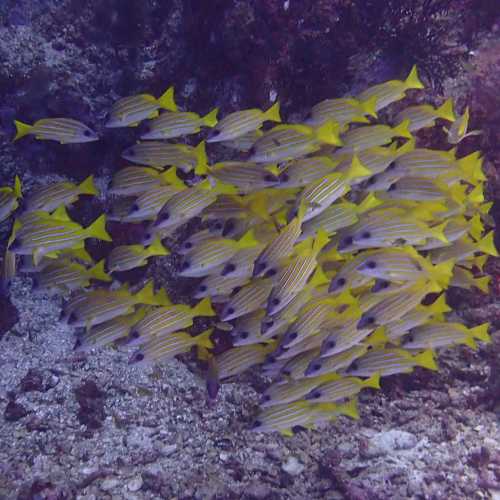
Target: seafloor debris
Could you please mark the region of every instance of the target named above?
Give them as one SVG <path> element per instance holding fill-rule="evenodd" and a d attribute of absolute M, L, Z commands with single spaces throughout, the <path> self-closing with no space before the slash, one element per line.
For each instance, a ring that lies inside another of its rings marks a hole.
<path fill-rule="evenodd" d="M 445 151 L 424 148 L 418 136 L 419 130 L 449 121 L 449 141 L 455 145 L 467 132 L 456 120 L 451 99 L 436 109 L 425 104 L 401 110 L 392 124 L 376 123 L 378 111 L 403 98 L 408 90 L 424 88 L 414 67 L 405 81 L 390 81 L 371 87 L 357 97 L 330 99 L 317 104 L 303 124 L 267 124 L 282 121 L 277 103 L 265 112 L 255 109 L 234 113 L 217 122 L 215 109 L 205 117 L 177 110 L 170 88 L 159 100 L 146 94 L 120 100 L 110 114 L 109 127 L 134 126 L 146 118 L 152 119 L 139 134 L 143 141 L 127 148 L 121 156 L 138 166 L 125 166 L 113 177 L 109 194 L 114 197 L 110 220 L 147 226 L 142 240 L 132 245 L 116 245 L 105 259 L 95 263 L 85 249 L 89 238 L 111 241 L 104 214 L 85 228 L 71 220 L 65 208 L 80 196 L 98 194 L 91 178 L 78 185 L 63 182 L 22 196 L 20 182 L 0 190 L 0 217 L 9 218 L 18 209 L 2 267 L 4 286 L 18 269 L 35 274 L 37 285 L 70 294 L 60 319 L 80 328 L 75 348 L 84 349 L 121 341 L 138 347 L 129 362 L 157 363 L 197 347 L 198 358 L 206 362 L 210 397 L 216 397 L 218 383 L 252 368 L 271 378 L 254 429 L 288 433 L 296 426 L 312 426 L 340 415 L 357 416 L 356 395 L 366 387 L 378 388 L 380 377 L 412 371 L 417 365 L 436 370 L 435 349 L 460 343 L 475 348 L 477 340 L 489 342 L 486 324 L 473 328 L 447 321 L 444 292 L 450 285 L 485 290 L 489 282 L 482 270 L 488 255 L 497 255 L 483 191 L 484 175 L 479 151 L 458 159 L 455 148 Z M 182 259 L 178 275 L 193 280 L 191 297 L 202 300 L 194 307 L 172 303 L 163 289 L 155 292 L 152 280 L 138 291 L 117 280 L 116 272 L 146 266 L 149 259 L 172 251 Z M 18 138 L 27 134 L 63 142 L 86 142 L 99 139 L 93 131 L 73 120 L 46 118 L 29 127 L 18 122 Z M 210 162 L 202 140 L 196 147 L 158 140 L 198 133 L 202 126 L 212 127 L 208 140 L 238 151 L 233 161 Z M 197 336 L 185 331 L 198 316 L 213 317 L 212 326 Z M 197 217 L 199 229 L 177 245 L 174 231 Z M 232 339 L 226 350 L 214 341 L 222 336 Z M 160 241 L 175 236 L 168 250 Z"/>

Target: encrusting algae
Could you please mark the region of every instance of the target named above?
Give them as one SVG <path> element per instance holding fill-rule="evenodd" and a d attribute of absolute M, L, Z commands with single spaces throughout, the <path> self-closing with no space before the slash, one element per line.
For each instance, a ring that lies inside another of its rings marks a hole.
<path fill-rule="evenodd" d="M 129 362 L 144 365 L 163 361 L 196 348 L 198 359 L 206 364 L 208 396 L 215 397 L 220 382 L 251 369 L 273 380 L 263 395 L 253 428 L 259 432 L 276 431 L 289 435 L 295 426 L 311 427 L 343 415 L 357 418 L 356 395 L 365 388 L 379 389 L 380 377 L 413 371 L 416 366 L 437 370 L 436 349 L 461 344 L 476 348 L 477 341 L 489 342 L 488 324 L 470 328 L 446 320 L 445 290 L 450 286 L 487 291 L 488 277 L 481 274 L 487 255 L 497 256 L 488 210 L 483 194 L 484 176 L 479 152 L 458 159 L 454 145 L 477 131 L 467 132 L 468 109 L 457 119 L 450 99 L 437 108 L 429 105 L 410 106 L 398 113 L 391 124 L 377 123 L 378 112 L 405 97 L 407 90 L 424 88 L 414 67 L 405 81 L 394 80 L 371 87 L 357 97 L 329 99 L 315 105 L 303 124 L 283 124 L 278 102 L 266 110 L 249 109 L 218 118 L 216 108 L 205 116 L 178 110 L 170 87 L 159 99 L 147 94 L 123 98 L 112 107 L 106 127 L 136 126 L 150 118 L 137 135 L 142 141 L 126 149 L 121 156 L 131 162 L 114 174 L 109 191 L 116 205 L 109 220 L 148 225 L 142 243 L 115 246 L 106 258 L 95 264 L 84 249 L 87 238 L 110 241 L 104 214 L 86 229 L 70 219 L 65 208 L 82 195 L 99 195 L 91 176 L 79 185 L 64 181 L 23 195 L 20 180 L 0 190 L 0 220 L 16 216 L 1 270 L 4 288 L 16 272 L 16 254 L 20 272 L 34 273 L 36 286 L 71 293 L 60 318 L 79 329 L 74 347 L 82 351 L 118 342 L 137 347 Z M 173 247 L 182 259 L 178 275 L 192 279 L 192 296 L 196 305 L 173 304 L 164 290 L 155 291 L 151 280 L 138 291 L 117 283 L 115 272 L 146 266 L 149 259 L 175 252 L 161 242 L 195 217 L 201 221 L 200 230 Z M 16 140 L 28 134 L 65 143 L 98 140 L 96 133 L 74 119 L 46 118 L 29 125 L 18 122 Z M 210 128 L 207 141 L 237 151 L 231 161 L 210 162 L 203 140 L 196 146 L 162 141 L 200 132 Z M 444 151 L 423 148 L 415 134 L 421 128 L 439 126 L 444 119 L 450 148 Z M 197 336 L 186 331 L 197 317 L 208 317 L 213 326 Z M 213 328 L 230 339 L 232 347 L 222 352 L 214 344 Z M 180 180 L 178 170 L 196 175 L 190 183 Z"/>

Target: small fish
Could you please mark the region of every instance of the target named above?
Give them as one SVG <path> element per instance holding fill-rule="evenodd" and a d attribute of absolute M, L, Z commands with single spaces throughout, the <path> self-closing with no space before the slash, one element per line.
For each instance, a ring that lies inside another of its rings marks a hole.
<path fill-rule="evenodd" d="M 120 99 L 114 103 L 109 113 L 109 118 L 105 126 L 111 128 L 135 126 L 144 119 L 157 117 L 159 113 L 159 109 L 163 109 L 171 111 L 177 111 L 177 107 L 174 100 L 174 87 L 169 87 L 159 99 L 149 94 L 141 94 Z"/>
<path fill-rule="evenodd" d="M 206 297 L 211 297 L 213 302 L 224 303 L 232 299 L 227 297 L 234 294 L 249 282 L 249 278 L 246 276 L 222 276 L 215 272 L 213 274 L 204 278 L 194 291 L 193 298 L 200 299 Z"/>
<path fill-rule="evenodd" d="M 253 312 L 257 310 L 264 305 L 274 284 L 270 279 L 261 279 L 255 279 L 248 284 L 242 287 L 225 305 L 220 316 L 220 319 L 225 322 Z"/>
<path fill-rule="evenodd" d="M 8 295 L 8 291 L 12 280 L 16 274 L 16 254 L 6 249 L 4 255 L 0 268 L 0 295 Z M 9 239 L 8 244 L 11 243 Z"/>
<path fill-rule="evenodd" d="M 267 339 L 261 334 L 261 324 L 266 312 L 260 309 L 239 318 L 235 320 L 231 335 L 233 341 L 233 345 L 238 346 L 260 343 L 264 343 Z"/>
<path fill-rule="evenodd" d="M 158 140 L 175 138 L 200 132 L 201 127 L 214 127 L 217 123 L 217 118 L 218 108 L 215 108 L 206 115 L 202 117 L 196 113 L 190 112 L 165 112 L 161 114 L 156 118 L 148 123 L 144 128 L 144 133 L 139 137 L 144 140 Z"/>
<path fill-rule="evenodd" d="M 240 138 L 246 134 L 251 133 L 260 128 L 265 121 L 281 122 L 279 102 L 277 102 L 264 112 L 257 108 L 240 111 L 229 114 L 217 123 L 214 130 L 213 129 L 206 142 L 217 142 L 234 140 Z"/>
<path fill-rule="evenodd" d="M 339 379 L 338 378 L 330 381 L 326 381 L 303 396 L 305 399 L 313 401 L 317 403 L 322 402 L 326 403 L 331 402 L 337 402 L 355 396 L 364 388 L 371 388 L 380 389 L 380 374 L 376 373 L 364 380 L 354 377 L 343 377 Z M 305 379 L 308 380 L 314 380 L 318 377 Z"/>
<path fill-rule="evenodd" d="M 450 286 L 454 286 L 470 290 L 474 287 L 478 289 L 482 292 L 487 294 L 489 291 L 489 285 L 491 281 L 491 276 L 485 276 L 475 277 L 473 273 L 466 269 L 459 266 L 455 266 L 453 270 L 453 274 L 450 282 Z"/>
<path fill-rule="evenodd" d="M 89 195 L 98 196 L 99 192 L 95 185 L 93 176 L 89 176 L 79 185 L 69 182 L 61 182 L 42 187 L 37 189 L 28 196 L 25 201 L 25 212 L 40 211 L 52 212 L 61 205 L 67 206 L 76 201 L 80 195 Z"/>
<path fill-rule="evenodd" d="M 368 351 L 369 345 L 368 343 L 362 343 L 344 351 L 327 357 L 319 357 L 319 348 L 317 351 L 317 355 L 310 360 L 303 374 L 304 377 L 314 377 L 329 373 L 339 372 L 350 365 L 355 360 L 364 355 Z"/>
<path fill-rule="evenodd" d="M 134 345 L 141 344 L 153 338 L 166 336 L 176 331 L 192 326 L 194 317 L 203 316 L 214 316 L 215 314 L 212 308 L 210 298 L 205 298 L 194 307 L 183 304 L 168 304 L 164 306 L 151 309 L 134 327 L 130 333 L 130 344 Z"/>
<path fill-rule="evenodd" d="M 390 104 L 404 98 L 407 90 L 412 89 L 423 89 L 424 87 L 419 79 L 416 66 L 413 66 L 408 76 L 405 81 L 397 80 L 392 80 L 372 86 L 363 92 L 358 96 L 358 100 L 362 101 L 366 101 L 371 98 L 376 98 L 375 111 L 378 111 L 384 108 Z"/>
<path fill-rule="evenodd" d="M 221 381 L 230 377 L 238 375 L 244 372 L 248 369 L 263 362 L 270 351 L 275 348 L 273 344 L 255 344 L 238 347 L 236 347 L 216 356 L 216 360 L 219 371 L 219 377 Z"/>
<path fill-rule="evenodd" d="M 429 254 L 432 262 L 437 264 L 452 260 L 458 263 L 461 263 L 471 257 L 477 252 L 479 252 L 496 257 L 499 255 L 494 242 L 493 235 L 493 231 L 489 231 L 483 238 L 476 242 L 466 236 L 455 241 L 450 245 L 446 247 L 431 250 Z"/>
<path fill-rule="evenodd" d="M 362 126 L 351 130 L 342 135 L 341 139 L 343 144 L 339 154 L 348 153 L 358 153 L 364 150 L 378 146 L 382 146 L 391 142 L 393 138 L 400 137 L 410 139 L 414 138 L 408 128 L 410 123 L 409 120 L 405 120 L 393 128 L 387 125 L 372 125 Z"/>
<path fill-rule="evenodd" d="M 209 329 L 198 335 L 193 337 L 188 332 L 179 332 L 173 333 L 167 336 L 160 336 L 151 338 L 134 353 L 129 360 L 129 364 L 135 364 L 139 366 L 146 366 L 152 364 L 159 363 L 166 360 L 171 359 L 180 354 L 189 352 L 193 346 L 196 346 L 208 349 L 212 349 L 214 345 L 210 338 L 214 329 Z"/>
<path fill-rule="evenodd" d="M 216 201 L 218 195 L 216 191 L 210 188 L 210 184 L 206 181 L 201 183 L 176 194 L 169 199 L 161 209 L 154 224 L 156 229 L 160 229 L 175 226 L 188 221 L 188 220 L 201 214 L 203 210 Z"/>
<path fill-rule="evenodd" d="M 480 130 L 474 130 L 468 132 L 469 112 L 468 106 L 464 109 L 464 113 L 455 120 L 453 122 L 449 129 L 443 127 L 447 134 L 448 142 L 455 145 L 460 143 L 464 139 L 469 136 L 479 135 L 483 132 Z"/>
<path fill-rule="evenodd" d="M 311 117 L 305 123 L 317 126 L 329 120 L 337 122 L 341 128 L 350 123 L 370 123 L 366 116 L 367 115 L 377 119 L 376 106 L 376 95 L 364 101 L 362 101 L 352 98 L 346 98 L 326 99 L 317 104 L 312 108 L 310 113 Z"/>
<path fill-rule="evenodd" d="M 279 361 L 271 354 L 266 361 L 266 363 L 263 368 L 267 371 L 274 368 L 275 371 L 286 380 L 299 380 L 303 378 L 305 370 L 312 359 L 316 358 L 319 354 L 319 348 L 314 348 L 307 351 L 302 352 L 296 356 L 290 359 L 284 359 Z"/>
<path fill-rule="evenodd" d="M 177 176 L 175 167 L 170 168 L 164 172 L 159 172 L 154 168 L 133 166 L 123 168 L 114 174 L 109 191 L 108 192 L 113 195 L 130 196 L 134 195 L 138 196 L 158 187 L 166 185 L 172 185 L 181 188 L 185 185 Z"/>
<path fill-rule="evenodd" d="M 279 182 L 278 172 L 276 167 L 268 166 L 264 167 L 258 164 L 247 162 L 230 161 L 216 164 L 209 168 L 207 173 L 222 183 L 231 185 L 235 187 L 238 194 L 247 194 L 256 191 L 276 186 Z"/>
<path fill-rule="evenodd" d="M 139 244 L 133 245 L 123 245 L 114 247 L 108 255 L 106 261 L 107 269 L 109 273 L 125 271 L 146 265 L 149 258 L 155 256 L 165 256 L 170 254 L 169 250 L 163 246 L 160 239 L 156 238 L 150 246 L 146 248 Z"/>
<path fill-rule="evenodd" d="M 329 238 L 327 234 L 320 230 L 311 245 L 304 245 L 304 248 L 300 250 L 297 256 L 277 274 L 275 283 L 268 298 L 267 305 L 267 315 L 274 315 L 286 306 L 302 289 L 313 274 L 312 281 L 318 285 L 327 281 L 322 273 L 319 267 L 317 271 L 317 255 L 328 242 Z M 310 242 L 306 240 L 299 245 Z"/>
<path fill-rule="evenodd" d="M 118 316 L 110 320 L 94 326 L 88 330 L 83 330 L 77 337 L 74 347 L 75 351 L 87 351 L 91 349 L 108 345 L 119 339 L 123 339 L 128 336 L 133 325 L 143 318 L 147 311 L 147 307 L 139 307 L 134 313 L 123 316 Z"/>
<path fill-rule="evenodd" d="M 402 338 L 401 346 L 406 349 L 433 349 L 460 344 L 465 344 L 473 349 L 477 349 L 475 339 L 479 340 L 486 343 L 490 343 L 491 339 L 488 333 L 489 324 L 485 323 L 476 327 L 470 329 L 459 323 L 439 322 L 432 321 L 426 324 L 418 326 L 410 330 L 408 334 Z"/>
<path fill-rule="evenodd" d="M 236 138 L 231 140 L 221 142 L 221 145 L 234 150 L 242 152 L 246 152 L 250 151 L 255 143 L 263 134 L 262 130 L 258 129 L 258 130 L 251 131 Z"/>
<path fill-rule="evenodd" d="M 9 187 L 4 187 L 0 188 L 0 223 L 8 218 L 12 212 L 13 212 L 18 208 L 19 204 L 19 200 L 22 196 L 22 191 L 21 182 L 18 176 L 16 175 L 13 188 Z"/>
<path fill-rule="evenodd" d="M 140 142 L 124 150 L 121 156 L 125 159 L 135 163 L 152 167 L 157 169 L 161 169 L 168 166 L 177 167 L 186 173 L 196 169 L 202 170 L 207 166 L 207 158 L 204 141 L 200 142 L 196 147 L 189 146 L 185 144 L 175 144 L 153 141 Z"/>
<path fill-rule="evenodd" d="M 73 143 L 85 143 L 100 140 L 96 133 L 84 124 L 74 119 L 60 118 L 47 118 L 36 121 L 33 126 L 16 120 L 14 121 L 17 132 L 14 141 L 28 135 L 34 135 L 36 139 L 43 140 L 54 140 L 62 144 Z"/>
<path fill-rule="evenodd" d="M 301 159 L 293 160 L 286 165 L 279 175 L 279 188 L 292 188 L 303 187 L 322 178 L 335 170 L 340 161 L 335 161 L 326 156 L 316 156 Z"/>
<path fill-rule="evenodd" d="M 103 214 L 89 226 L 85 228 L 69 220 L 59 220 L 47 217 L 44 212 L 31 212 L 38 219 L 36 225 L 27 225 L 29 231 L 18 232 L 9 247 L 10 251 L 20 255 L 32 254 L 36 265 L 42 257 L 53 252 L 68 248 L 83 246 L 84 239 L 91 238 L 95 238 L 104 241 L 111 241 L 111 238 L 105 229 L 106 219 Z M 20 229 L 24 229 L 22 225 Z"/>
<path fill-rule="evenodd" d="M 397 348 L 391 349 L 373 349 L 351 363 L 351 365 L 345 370 L 345 374 L 362 377 L 370 377 L 377 373 L 382 377 L 400 373 L 411 373 L 416 365 L 432 370 L 437 370 L 438 368 L 431 350 L 427 350 L 413 357 L 408 351 Z"/>
<path fill-rule="evenodd" d="M 456 119 L 453 109 L 453 102 L 451 98 L 443 103 L 440 107 L 436 108 L 430 105 L 420 105 L 407 107 L 398 114 L 395 119 L 397 125 L 405 120 L 410 120 L 409 128 L 410 132 L 415 132 L 423 128 L 433 126 L 435 123 L 436 119 L 443 119 L 454 123 Z"/>
<path fill-rule="evenodd" d="M 319 150 L 322 144 L 328 144 L 338 146 L 343 145 L 338 135 L 338 125 L 333 122 L 329 121 L 317 128 L 313 128 L 306 125 L 281 125 L 277 126 L 265 133 L 261 138 L 257 140 L 250 152 L 251 154 L 247 161 L 261 163 L 271 163 L 297 159 Z"/>
<path fill-rule="evenodd" d="M 215 268 L 225 263 L 235 256 L 241 250 L 256 246 L 258 243 L 253 234 L 253 230 L 249 230 L 240 240 L 236 241 L 230 239 L 218 238 L 205 241 L 201 243 L 187 254 L 184 258 L 179 276 L 190 277 L 202 277 L 208 275 Z"/>
<path fill-rule="evenodd" d="M 365 285 L 371 281 L 371 277 L 358 272 L 357 272 L 356 268 L 363 262 L 366 257 L 364 254 L 358 254 L 355 258 L 348 261 L 342 265 L 342 266 L 334 276 L 331 281 L 329 287 L 329 293 L 338 294 L 350 288 L 354 289 Z"/>
<path fill-rule="evenodd" d="M 224 265 L 220 273 L 221 276 L 234 277 L 251 277 L 253 272 L 254 262 L 261 253 L 264 246 L 263 244 L 257 244 L 248 248 L 244 248 L 240 250 L 228 261 Z"/>
<path fill-rule="evenodd" d="M 107 282 L 113 281 L 104 271 L 104 259 L 99 262 L 93 267 L 88 269 L 84 266 L 80 264 L 62 259 L 55 259 L 53 262 L 44 267 L 42 271 L 37 274 L 33 281 L 34 288 L 38 288 L 63 291 L 74 291 L 83 288 L 87 288 L 90 284 L 91 279 Z"/>

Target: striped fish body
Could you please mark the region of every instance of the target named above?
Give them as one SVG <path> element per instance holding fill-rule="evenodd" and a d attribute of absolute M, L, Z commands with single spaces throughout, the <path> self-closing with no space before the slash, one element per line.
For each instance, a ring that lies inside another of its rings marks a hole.
<path fill-rule="evenodd" d="M 433 126 L 438 118 L 453 122 L 456 119 L 453 111 L 453 103 L 451 99 L 448 99 L 440 108 L 435 108 L 430 105 L 423 105 L 411 106 L 401 111 L 396 117 L 396 123 L 400 123 L 406 119 L 410 121 L 409 130 L 414 133 L 422 128 Z"/>
<path fill-rule="evenodd" d="M 164 112 L 156 118 L 148 123 L 145 128 L 145 133 L 141 135 L 141 139 L 146 140 L 158 140 L 175 138 L 197 133 L 202 129 L 200 128 L 206 124 L 202 117 L 196 113 L 190 112 Z"/>
<path fill-rule="evenodd" d="M 18 207 L 18 199 L 14 192 L 8 188 L 0 188 L 0 223 L 8 218 L 13 211 Z"/>
<path fill-rule="evenodd" d="M 287 363 L 280 369 L 280 374 L 293 380 L 299 380 L 304 378 L 305 371 L 311 360 L 315 359 L 319 354 L 319 347 L 302 352 L 298 355 L 294 357 L 289 359 Z M 283 361 L 287 361 L 286 359 Z"/>
<path fill-rule="evenodd" d="M 88 286 L 92 277 L 91 273 L 89 273 L 86 267 L 76 263 L 64 260 L 56 259 L 55 261 L 47 265 L 42 271 L 38 273 L 34 281 L 35 286 L 44 289 L 55 289 L 65 291 L 74 291 Z"/>
<path fill-rule="evenodd" d="M 255 143 L 264 133 L 260 130 L 255 130 L 246 133 L 234 139 L 221 142 L 222 145 L 230 149 L 242 152 L 249 152 L 252 148 Z M 206 142 L 214 142 L 209 140 Z"/>
<path fill-rule="evenodd" d="M 340 372 L 351 364 L 355 360 L 365 354 L 368 350 L 368 344 L 359 344 L 344 351 L 327 357 L 319 357 L 319 348 L 317 351 L 317 356 L 310 360 L 304 372 L 304 377 L 314 377 L 330 373 Z"/>
<path fill-rule="evenodd" d="M 369 121 L 365 116 L 367 112 L 360 101 L 350 98 L 338 98 L 336 99 L 328 99 L 324 100 L 312 107 L 311 112 L 311 118 L 307 120 L 307 123 L 317 126 L 329 120 L 337 122 L 341 128 L 350 123 L 368 123 Z"/>
<path fill-rule="evenodd" d="M 223 380 L 233 376 L 239 375 L 254 366 L 262 363 L 265 359 L 267 355 L 273 347 L 272 345 L 268 345 L 254 344 L 233 348 L 215 357 L 219 371 L 219 376 L 220 380 Z"/>
<path fill-rule="evenodd" d="M 249 280 L 249 277 L 243 276 L 234 276 L 229 275 L 225 276 L 221 276 L 220 273 L 222 270 L 223 266 L 220 266 L 219 272 L 215 272 L 209 276 L 206 277 L 197 287 L 194 294 L 194 298 L 201 299 L 201 298 L 210 297 L 215 301 L 214 297 L 217 297 L 217 302 L 226 302 L 231 299 L 225 298 L 230 295 L 235 291 L 248 284 Z"/>
<path fill-rule="evenodd" d="M 446 199 L 449 195 L 444 189 L 433 181 L 427 178 L 405 177 L 404 178 L 397 180 L 391 184 L 386 192 L 378 193 L 377 196 L 380 199 L 396 199 L 422 201 L 440 201 Z"/>
<path fill-rule="evenodd" d="M 353 259 L 348 261 L 342 265 L 331 281 L 329 288 L 329 292 L 333 294 L 338 294 L 350 288 L 354 289 L 362 286 L 368 283 L 372 278 L 356 271 L 357 266 L 363 262 L 366 256 L 360 254 Z"/>
<path fill-rule="evenodd" d="M 256 246 L 239 250 L 234 256 L 225 263 L 220 273 L 221 276 L 237 278 L 235 277 L 248 278 L 252 277 L 252 274 L 255 260 L 262 252 L 264 245 L 258 244 Z"/>
<path fill-rule="evenodd" d="M 450 174 L 457 171 L 457 165 L 454 152 L 450 152 L 427 149 L 417 148 L 398 157 L 395 161 L 395 168 L 400 174 L 409 176 L 435 178 Z"/>
<path fill-rule="evenodd" d="M 336 170 L 338 163 L 325 156 L 320 156 L 316 157 L 311 157 L 303 159 L 294 160 L 288 163 L 280 173 L 279 178 L 279 188 L 292 188 L 303 187 L 320 179 Z"/>
<path fill-rule="evenodd" d="M 128 214 L 120 219 L 124 222 L 137 222 L 145 220 L 155 220 L 164 205 L 176 195 L 184 191 L 172 186 L 157 186 L 159 187 L 152 188 L 139 196 L 132 205 Z"/>
<path fill-rule="evenodd" d="M 247 194 L 256 191 L 276 186 L 279 182 L 279 178 L 274 174 L 262 166 L 255 163 L 239 162 L 225 162 L 221 164 L 216 164 L 209 169 L 209 174 L 221 182 L 235 186 L 240 194 Z"/>
<path fill-rule="evenodd" d="M 266 311 L 261 310 L 257 310 L 249 314 L 241 317 L 235 320 L 233 328 L 231 332 L 231 336 L 233 340 L 233 345 L 240 346 L 264 342 L 266 340 L 262 335 L 260 331 L 261 323 Z"/>
<path fill-rule="evenodd" d="M 286 346 L 280 345 L 273 355 L 277 360 L 282 360 L 291 359 L 303 353 L 320 347 L 324 339 L 328 334 L 328 330 L 322 330 L 317 331 L 316 333 L 305 337 L 297 343 L 290 347 Z"/>
<path fill-rule="evenodd" d="M 339 230 L 354 225 L 358 220 L 358 212 L 355 204 L 347 202 L 342 202 L 332 205 L 327 208 L 318 215 L 305 222 L 302 226 L 302 232 L 299 238 L 299 242 L 309 237 L 314 237 L 318 230 L 321 229 L 325 231 L 328 235 L 333 235 Z"/>
<path fill-rule="evenodd" d="M 225 306 L 220 317 L 222 321 L 228 321 L 250 313 L 255 311 L 264 305 L 268 297 L 273 285 L 271 279 L 257 279 L 242 287 L 230 300 Z"/>
<path fill-rule="evenodd" d="M 84 124 L 74 119 L 62 118 L 47 118 L 36 121 L 33 125 L 24 124 L 16 120 L 17 133 L 15 140 L 27 135 L 34 135 L 36 139 L 45 140 L 54 140 L 62 144 L 73 143 L 83 143 L 95 141 L 99 139 L 96 133 Z"/>
<path fill-rule="evenodd" d="M 304 397 L 307 399 L 319 403 L 324 402 L 322 403 L 336 402 L 356 396 L 364 387 L 379 387 L 379 377 L 378 374 L 365 381 L 358 378 L 352 377 L 347 377 L 325 382 L 315 388 Z"/>
<path fill-rule="evenodd" d="M 108 192 L 113 195 L 130 196 L 138 196 L 151 190 L 159 187 L 163 184 L 161 176 L 155 168 L 133 166 L 131 167 L 125 167 L 114 174 L 110 188 Z"/>
<path fill-rule="evenodd" d="M 252 426 L 252 430 L 260 432 L 268 432 L 279 431 L 283 432 L 290 431 L 293 427 L 311 425 L 314 421 L 314 415 L 312 411 L 312 404 L 302 401 L 282 404 L 263 409 L 258 415 Z"/>
<path fill-rule="evenodd" d="M 375 327 L 371 326 L 360 328 L 356 327 L 359 321 L 359 317 L 348 321 L 343 326 L 332 329 L 334 330 L 322 341 L 320 357 L 327 357 L 344 352 L 357 345 L 365 339 L 374 331 Z"/>
<path fill-rule="evenodd" d="M 157 250 L 153 249 L 151 250 L 140 245 L 122 245 L 112 249 L 107 258 L 107 266 L 108 272 L 124 271 L 147 265 L 148 258 L 155 255 L 166 255 L 167 251 L 161 251 L 161 247 Z"/>

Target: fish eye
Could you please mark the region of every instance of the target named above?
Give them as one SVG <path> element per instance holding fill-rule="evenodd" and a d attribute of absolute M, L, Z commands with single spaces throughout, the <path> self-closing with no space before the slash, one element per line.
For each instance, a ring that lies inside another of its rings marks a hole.
<path fill-rule="evenodd" d="M 271 277 L 276 275 L 277 271 L 276 269 L 272 268 L 265 273 L 264 277 Z"/>
<path fill-rule="evenodd" d="M 279 305 L 281 301 L 280 300 L 279 298 L 273 298 L 271 302 L 273 306 L 275 306 Z"/>
<path fill-rule="evenodd" d="M 260 273 L 266 269 L 267 265 L 267 263 L 265 262 L 256 262 L 254 266 L 254 275 L 260 274 Z"/>
<path fill-rule="evenodd" d="M 346 247 L 352 245 L 354 240 L 352 236 L 347 236 L 349 237 L 345 237 L 342 241 L 342 246 Z"/>
<path fill-rule="evenodd" d="M 130 333 L 130 337 L 134 339 L 136 339 L 140 337 L 140 334 L 138 330 L 134 330 Z"/>
<path fill-rule="evenodd" d="M 205 285 L 200 285 L 198 289 L 200 292 L 204 292 L 207 291 L 207 286 Z"/>
<path fill-rule="evenodd" d="M 319 391 L 313 391 L 311 394 L 311 398 L 317 399 L 321 397 L 321 392 Z"/>
<path fill-rule="evenodd" d="M 311 370 L 314 371 L 319 371 L 321 368 L 321 364 L 319 363 L 315 363 L 311 365 Z"/>
<path fill-rule="evenodd" d="M 189 268 L 190 266 L 190 262 L 188 261 L 184 261 L 182 265 L 182 269 L 184 269 L 184 270 Z"/>
<path fill-rule="evenodd" d="M 293 332 L 288 335 L 289 340 L 295 340 L 297 338 L 298 334 L 297 332 Z"/>
<path fill-rule="evenodd" d="M 262 422 L 258 420 L 256 420 L 253 424 L 253 428 L 257 428 L 261 426 L 262 426 Z"/>
<path fill-rule="evenodd" d="M 396 182 L 392 184 L 391 184 L 387 190 L 388 192 L 393 191 L 397 189 L 397 184 Z"/>
<path fill-rule="evenodd" d="M 362 239 L 369 239 L 371 237 L 371 233 L 368 231 L 366 231 L 362 233 L 361 236 Z"/>
<path fill-rule="evenodd" d="M 135 357 L 135 360 L 138 361 L 142 361 L 144 358 L 144 354 L 142 353 L 137 353 Z"/>
<path fill-rule="evenodd" d="M 184 244 L 184 248 L 187 249 L 191 249 L 193 246 L 194 245 L 190 242 L 185 242 Z"/>
<path fill-rule="evenodd" d="M 335 347 L 336 345 L 336 341 L 334 340 L 329 340 L 326 344 L 327 349 L 331 349 Z"/>
<path fill-rule="evenodd" d="M 375 322 L 375 318 L 372 316 L 367 316 L 365 322 L 366 320 L 366 323 L 371 325 L 372 324 Z"/>
<path fill-rule="evenodd" d="M 262 401 L 265 402 L 266 402 L 271 400 L 271 396 L 268 394 L 264 394 L 262 397 Z"/>
<path fill-rule="evenodd" d="M 388 281 L 382 281 L 380 284 L 380 286 L 384 289 L 388 288 L 390 284 L 390 282 Z"/>
<path fill-rule="evenodd" d="M 245 339 L 247 339 L 249 336 L 249 332 L 245 331 L 244 331 L 240 333 L 240 338 Z"/>
<path fill-rule="evenodd" d="M 84 132 L 84 136 L 89 137 L 93 134 L 88 130 L 85 130 Z"/>
<path fill-rule="evenodd" d="M 234 314 L 235 310 L 233 307 L 229 307 L 226 312 L 228 314 L 226 315 L 230 315 Z"/>
<path fill-rule="evenodd" d="M 146 233 L 145 236 L 144 236 L 146 240 L 149 240 L 152 236 L 152 234 L 150 233 Z"/>
<path fill-rule="evenodd" d="M 411 334 L 408 334 L 407 339 L 408 342 L 412 342 L 414 341 L 414 337 L 413 334 L 409 333 Z"/>
<path fill-rule="evenodd" d="M 392 161 L 388 166 L 386 169 L 387 170 L 393 170 L 396 166 L 396 165 L 395 161 Z"/>
<path fill-rule="evenodd" d="M 378 266 L 377 265 L 375 261 L 368 261 L 366 264 L 367 268 L 370 269 L 374 269 Z"/>
<path fill-rule="evenodd" d="M 336 280 L 336 285 L 340 287 L 341 287 L 345 286 L 347 281 L 346 278 L 341 277 Z"/>
<path fill-rule="evenodd" d="M 235 224 L 233 220 L 229 219 L 225 224 L 223 229 L 222 236 L 226 236 L 231 233 L 234 229 L 235 228 Z M 222 229 L 222 224 L 221 226 L 218 230 Z"/>
<path fill-rule="evenodd" d="M 355 362 L 352 362 L 350 366 L 350 370 L 357 370 L 359 367 L 359 365 L 357 361 L 353 361 Z"/>
<path fill-rule="evenodd" d="M 375 184 L 376 180 L 377 180 L 375 176 L 370 177 L 367 181 L 367 184 L 370 185 L 371 185 Z"/>
<path fill-rule="evenodd" d="M 138 204 L 134 203 L 132 206 L 130 211 L 133 212 L 135 212 L 139 210 L 140 208 Z"/>
<path fill-rule="evenodd" d="M 225 266 L 221 274 L 224 276 L 235 271 L 236 270 L 236 266 L 234 264 L 230 263 Z"/>
<path fill-rule="evenodd" d="M 292 373 L 290 369 L 286 369 L 282 370 L 283 375 L 290 376 Z"/>

